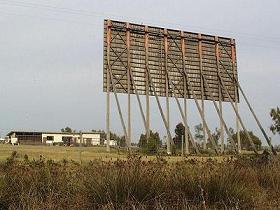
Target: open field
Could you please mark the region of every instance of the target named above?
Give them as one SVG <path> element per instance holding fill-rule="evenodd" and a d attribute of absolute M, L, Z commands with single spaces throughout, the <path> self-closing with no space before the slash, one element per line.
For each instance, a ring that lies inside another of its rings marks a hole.
<path fill-rule="evenodd" d="M 107 153 L 105 147 L 75 147 L 53 146 L 39 146 L 25 145 L 13 146 L 9 144 L 2 144 L 0 147 L 0 161 L 5 161 L 11 155 L 13 151 L 17 151 L 17 158 L 22 161 L 27 154 L 30 160 L 34 159 L 37 160 L 41 158 L 48 160 L 60 161 L 63 160 L 72 160 L 78 162 L 87 162 L 91 160 L 114 161 L 118 159 L 123 159 L 121 160 L 127 159 L 127 152 L 124 150 L 111 149 L 111 153 Z M 209 157 L 205 156 L 206 157 L 191 156 L 187 157 L 183 157 L 179 156 L 165 157 L 165 159 L 171 162 L 175 162 L 184 160 L 189 159 L 194 159 L 204 161 L 210 158 L 220 161 L 224 159 L 230 158 L 230 156 Z M 149 156 L 143 155 L 142 160 L 155 160 L 157 156 Z"/>
<path fill-rule="evenodd" d="M 126 154 L 123 152 L 119 152 L 116 150 L 112 150 L 111 154 L 106 152 L 106 148 L 102 147 L 75 147 L 53 146 L 42 146 L 22 145 L 14 146 L 7 144 L 3 145 L 0 145 L 0 161 L 6 160 L 6 158 L 10 156 L 13 151 L 16 151 L 18 155 L 18 158 L 23 159 L 25 154 L 31 159 L 40 159 L 40 157 L 47 159 L 51 159 L 57 161 L 64 160 L 62 159 L 68 160 L 81 161 L 87 161 L 96 159 L 109 160 L 115 160 L 118 158 L 125 158 Z"/>

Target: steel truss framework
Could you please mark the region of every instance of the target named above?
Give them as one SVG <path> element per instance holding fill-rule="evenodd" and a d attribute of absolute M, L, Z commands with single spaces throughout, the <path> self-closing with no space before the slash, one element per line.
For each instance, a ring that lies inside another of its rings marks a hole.
<path fill-rule="evenodd" d="M 186 155 L 190 153 L 189 142 L 191 143 L 196 153 L 200 153 L 189 129 L 187 118 L 187 99 L 194 99 L 196 105 L 202 121 L 205 139 L 204 146 L 206 149 L 206 133 L 217 154 L 224 151 L 224 130 L 228 136 L 233 149 L 238 153 L 241 151 L 239 131 L 241 125 L 251 143 L 253 150 L 257 153 L 256 149 L 250 136 L 247 131 L 241 118 L 238 112 L 239 90 L 240 90 L 253 115 L 273 152 L 275 152 L 270 141 L 255 114 L 238 82 L 237 71 L 235 43 L 233 39 L 202 34 L 147 26 L 116 21 L 104 20 L 104 62 L 103 91 L 107 93 L 107 115 L 106 119 L 107 127 L 107 148 L 109 152 L 110 128 L 110 92 L 113 92 L 116 102 L 121 122 L 128 147 L 130 147 L 131 141 L 131 107 L 130 102 L 132 93 L 136 95 L 147 136 L 149 137 L 150 129 L 150 107 L 149 96 L 155 96 L 160 113 L 167 132 L 168 139 L 167 144 L 167 152 L 170 153 L 170 148 L 173 143 L 170 131 L 169 116 L 169 98 L 172 97 L 176 100 L 185 129 L 185 138 L 184 143 Z M 221 149 L 215 142 L 205 119 L 204 108 L 204 100 L 211 100 L 220 119 L 221 139 Z M 236 126 L 238 139 L 237 146 L 234 142 L 227 126 L 223 118 L 222 107 L 222 102 L 230 102 L 236 115 Z M 123 116 L 117 93 L 126 93 L 128 96 L 128 119 L 126 126 Z M 159 100 L 161 96 L 166 98 L 166 112 L 165 114 Z M 140 95 L 146 95 L 146 113 L 145 113 L 140 99 Z M 184 108 L 180 105 L 179 98 L 184 98 Z M 184 153 L 184 149 L 182 145 L 182 154 Z"/>

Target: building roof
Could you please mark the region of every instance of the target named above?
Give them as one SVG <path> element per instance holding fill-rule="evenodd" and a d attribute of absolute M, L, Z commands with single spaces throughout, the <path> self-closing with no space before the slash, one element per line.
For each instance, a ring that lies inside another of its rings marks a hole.
<path fill-rule="evenodd" d="M 20 134 L 18 133 L 25 134 L 37 135 L 48 134 L 69 134 L 67 135 L 71 134 L 78 135 L 81 133 L 79 132 L 71 132 L 73 133 L 68 132 L 48 131 L 20 131 L 12 130 L 14 131 L 10 131 L 7 135 L 8 136 L 12 135 L 13 133 Z M 82 130 L 82 134 L 101 134 L 101 132 L 83 132 Z"/>

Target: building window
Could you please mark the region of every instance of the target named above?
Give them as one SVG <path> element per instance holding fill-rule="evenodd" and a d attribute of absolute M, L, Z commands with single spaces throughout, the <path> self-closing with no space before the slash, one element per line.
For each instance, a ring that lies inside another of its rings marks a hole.
<path fill-rule="evenodd" d="M 49 141 L 53 141 L 54 140 L 54 136 L 47 136 L 47 140 Z"/>

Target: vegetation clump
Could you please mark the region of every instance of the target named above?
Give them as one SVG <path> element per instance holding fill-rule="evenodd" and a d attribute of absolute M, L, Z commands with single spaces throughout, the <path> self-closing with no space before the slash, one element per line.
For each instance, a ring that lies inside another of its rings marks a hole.
<path fill-rule="evenodd" d="M 129 155 L 127 159 L 108 162 L 95 160 L 83 165 L 73 161 L 66 161 L 56 162 L 42 158 L 38 160 L 31 160 L 27 158 L 23 161 L 18 161 L 15 152 L 8 160 L 0 165 L 0 209 L 7 209 L 184 209 L 188 208 L 197 209 L 233 209 L 273 209 L 278 207 L 280 203 L 278 196 L 280 192 L 280 161 L 277 157 L 267 159 L 267 155 L 260 158 L 249 156 L 236 159 L 230 158 L 224 161 L 216 161 L 212 159 L 203 162 L 194 159 L 175 162 L 171 163 L 162 157 L 151 161 L 143 161 L 141 156 Z"/>

